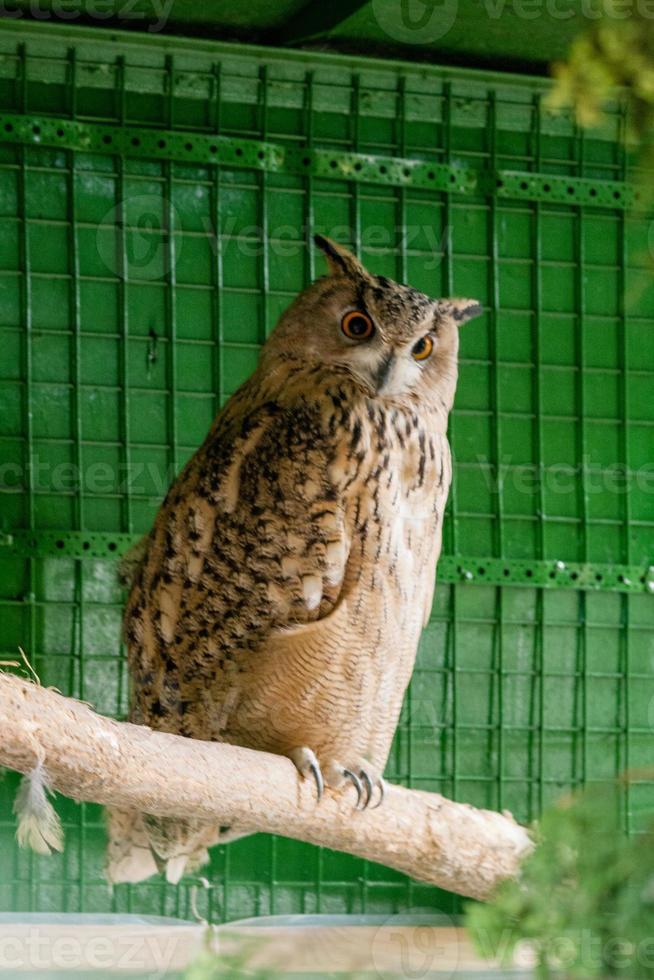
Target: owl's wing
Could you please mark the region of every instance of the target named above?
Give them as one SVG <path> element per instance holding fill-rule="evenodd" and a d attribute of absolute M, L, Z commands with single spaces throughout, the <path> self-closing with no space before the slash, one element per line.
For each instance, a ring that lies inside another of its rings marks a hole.
<path fill-rule="evenodd" d="M 346 485 L 352 482 L 352 455 L 325 423 L 319 405 L 303 401 L 289 407 L 268 402 L 252 412 L 232 406 L 173 484 L 158 515 L 126 612 L 126 637 L 138 683 L 149 684 L 154 667 L 171 660 L 223 667 L 236 650 L 259 649 L 277 631 L 326 617 L 337 603 L 345 578 L 352 538 Z"/>

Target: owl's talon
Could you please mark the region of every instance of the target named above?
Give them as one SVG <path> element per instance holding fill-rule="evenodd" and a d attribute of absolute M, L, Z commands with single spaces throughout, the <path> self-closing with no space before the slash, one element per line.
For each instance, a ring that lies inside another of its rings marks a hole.
<path fill-rule="evenodd" d="M 317 790 L 317 804 L 321 800 L 324 790 L 324 781 L 320 764 L 314 752 L 309 747 L 298 747 L 287 754 L 302 777 L 305 778 L 311 773 L 315 781 Z"/>
<path fill-rule="evenodd" d="M 355 809 L 359 809 L 363 793 L 362 783 L 353 771 L 344 768 L 342 771 L 343 775 L 351 780 L 357 791 L 357 800 L 355 805 Z"/>
<path fill-rule="evenodd" d="M 379 800 L 370 809 L 375 809 L 379 807 L 382 803 L 384 799 L 385 795 L 385 784 L 384 779 L 380 777 L 377 783 L 378 787 L 379 785 L 380 795 Z"/>
<path fill-rule="evenodd" d="M 365 787 L 366 795 L 361 809 L 365 810 L 370 803 L 373 791 L 373 784 L 368 773 L 364 768 L 360 772 L 360 778 Z"/>
<path fill-rule="evenodd" d="M 311 761 L 309 765 L 309 768 L 315 778 L 317 790 L 317 798 L 316 802 L 319 803 L 322 797 L 324 790 L 324 782 L 321 770 L 318 762 Z"/>

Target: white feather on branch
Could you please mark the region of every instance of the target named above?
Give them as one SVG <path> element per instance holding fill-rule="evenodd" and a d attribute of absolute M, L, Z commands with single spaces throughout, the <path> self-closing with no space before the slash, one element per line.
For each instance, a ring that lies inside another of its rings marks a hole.
<path fill-rule="evenodd" d="M 14 804 L 14 812 L 18 822 L 16 835 L 19 845 L 33 850 L 42 855 L 49 855 L 54 850 L 63 851 L 63 830 L 58 816 L 47 796 L 50 789 L 41 760 L 31 771 L 24 775 L 18 790 Z"/>

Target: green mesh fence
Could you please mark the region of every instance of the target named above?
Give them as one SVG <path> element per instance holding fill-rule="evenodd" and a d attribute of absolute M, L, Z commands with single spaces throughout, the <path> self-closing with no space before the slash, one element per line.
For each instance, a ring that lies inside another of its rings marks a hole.
<path fill-rule="evenodd" d="M 527 78 L 150 38 L 25 26 L 5 21 L 0 26 L 0 455 L 2 659 L 14 659 L 20 643 L 44 682 L 118 717 L 126 713 L 127 681 L 119 637 L 122 595 L 115 576 L 115 557 L 148 526 L 171 478 L 203 438 L 215 411 L 253 369 L 260 344 L 289 300 L 323 267 L 309 245 L 314 230 L 348 241 L 372 269 L 434 294 L 478 297 L 487 311 L 462 336 L 461 378 L 450 432 L 456 466 L 435 600 L 388 767 L 388 779 L 530 818 L 561 792 L 652 761 L 654 496 L 654 301 L 651 224 L 633 213 L 638 193 L 620 139 L 625 123 L 617 108 L 592 136 L 542 107 L 543 84 Z M 215 919 L 288 912 L 376 912 L 458 908 L 456 899 L 379 866 L 286 840 L 259 835 L 216 850 L 198 906 Z M 175 888 L 156 880 L 109 892 L 102 878 L 104 837 L 101 808 L 58 800 L 68 839 L 64 854 L 44 859 L 15 849 L 11 808 L 15 779 L 7 775 L 0 796 L 0 908 L 54 911 L 131 911 L 190 915 L 190 880 Z M 634 781 L 626 798 L 625 825 L 635 833 L 654 804 L 654 790 L 644 777 Z"/>

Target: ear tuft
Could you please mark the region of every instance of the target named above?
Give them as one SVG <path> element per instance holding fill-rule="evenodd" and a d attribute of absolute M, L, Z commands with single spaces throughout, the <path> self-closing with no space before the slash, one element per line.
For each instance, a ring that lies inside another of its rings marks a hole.
<path fill-rule="evenodd" d="M 449 299 L 443 302 L 444 310 L 452 316 L 459 327 L 469 320 L 483 313 L 483 306 L 478 301 L 470 299 L 456 299 Z"/>
<path fill-rule="evenodd" d="M 325 254 L 331 274 L 337 276 L 345 276 L 356 279 L 369 276 L 357 258 L 343 246 L 324 236 L 316 234 L 313 239 L 317 247 Z"/>

